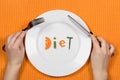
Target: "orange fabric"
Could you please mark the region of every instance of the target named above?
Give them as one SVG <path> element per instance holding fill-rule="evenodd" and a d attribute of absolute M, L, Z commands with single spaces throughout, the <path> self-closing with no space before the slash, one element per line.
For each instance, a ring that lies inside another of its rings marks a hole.
<path fill-rule="evenodd" d="M 94 32 L 94 34 L 102 36 L 108 41 L 111 43 L 113 43 L 116 48 L 114 57 L 111 58 L 111 61 L 109 65 L 109 79 L 112 80 L 120 80 L 120 36 L 120 0 L 0 0 L 0 47 L 4 44 L 6 39 L 9 34 L 14 33 L 20 30 L 26 26 L 28 22 L 37 16 L 41 14 L 46 11 L 56 9 L 62 9 L 74 12 L 75 13 L 81 17 L 88 25 L 90 29 Z M 88 61 L 84 67 L 75 73 L 69 76 L 60 78 L 55 78 L 47 76 L 41 73 L 34 68 L 30 63 L 27 58 L 26 56 L 20 71 L 20 73 L 19 80 L 63 80 L 92 80 L 92 73 L 90 65 L 90 61 Z M 0 80 L 4 79 L 3 78 L 4 73 L 6 64 L 7 64 L 7 58 L 5 53 L 0 49 Z"/>

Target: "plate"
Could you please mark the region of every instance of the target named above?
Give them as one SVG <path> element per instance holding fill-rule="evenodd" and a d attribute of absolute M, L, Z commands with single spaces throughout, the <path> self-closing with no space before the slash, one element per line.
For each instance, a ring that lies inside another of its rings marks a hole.
<path fill-rule="evenodd" d="M 26 51 L 28 58 L 32 65 L 39 71 L 47 75 L 56 77 L 60 77 L 69 75 L 75 72 L 81 68 L 86 62 L 89 57 L 91 49 L 91 41 L 90 37 L 84 35 L 82 31 L 80 30 L 68 19 L 67 15 L 69 15 L 71 16 L 79 22 L 89 31 L 88 27 L 87 26 L 82 19 L 73 13 L 68 11 L 62 10 L 54 10 L 46 12 L 36 18 L 43 17 L 45 18 L 45 22 L 41 24 L 35 26 L 29 30 L 28 31 L 26 35 L 25 43 Z"/>

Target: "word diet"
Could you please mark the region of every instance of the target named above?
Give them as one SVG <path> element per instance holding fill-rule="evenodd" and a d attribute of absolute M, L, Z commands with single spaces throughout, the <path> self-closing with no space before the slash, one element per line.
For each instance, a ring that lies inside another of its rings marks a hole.
<path fill-rule="evenodd" d="M 48 38 L 50 37 L 45 37 L 45 50 L 49 49 L 52 45 L 55 50 L 59 44 L 60 47 L 65 47 L 67 42 L 68 43 L 68 47 L 69 51 L 71 47 L 71 44 L 73 37 L 66 37 L 67 41 L 63 40 L 57 41 L 59 42 L 55 41 L 58 39 L 55 37 L 53 37 L 53 39 Z M 53 42 L 52 43 L 52 41 L 53 41 Z"/>

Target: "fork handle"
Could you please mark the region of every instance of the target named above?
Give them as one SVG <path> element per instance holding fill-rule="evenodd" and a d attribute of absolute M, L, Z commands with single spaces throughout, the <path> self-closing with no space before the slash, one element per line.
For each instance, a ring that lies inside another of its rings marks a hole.
<path fill-rule="evenodd" d="M 5 44 L 2 46 L 2 50 L 5 51 Z"/>
<path fill-rule="evenodd" d="M 29 26 L 23 29 L 21 30 L 24 31 L 25 31 L 29 29 Z M 5 51 L 5 43 L 2 47 L 2 50 Z"/>

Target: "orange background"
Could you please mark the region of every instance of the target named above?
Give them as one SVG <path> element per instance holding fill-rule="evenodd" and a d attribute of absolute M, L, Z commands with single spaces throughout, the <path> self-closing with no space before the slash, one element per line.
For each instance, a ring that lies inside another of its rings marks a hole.
<path fill-rule="evenodd" d="M 106 40 L 113 44 L 116 48 L 114 57 L 111 58 L 111 61 L 109 65 L 109 79 L 112 80 L 120 80 L 120 0 L 0 0 L 0 47 L 4 44 L 8 35 L 15 32 L 19 31 L 26 26 L 28 22 L 36 17 L 41 14 L 49 10 L 58 9 L 62 9 L 74 12 L 75 13 L 81 17 L 88 25 L 91 30 L 97 35 L 103 36 Z M 92 80 L 92 73 L 90 65 L 90 61 L 88 61 L 84 67 L 75 73 L 69 76 L 61 78 L 55 78 L 47 76 L 41 73 L 34 68 L 30 63 L 27 58 L 26 56 L 20 71 L 19 80 L 57 80 L 55 79 L 62 80 Z M 5 53 L 0 49 L 0 80 L 4 79 L 3 78 L 4 73 L 6 64 L 7 64 L 7 58 Z"/>

